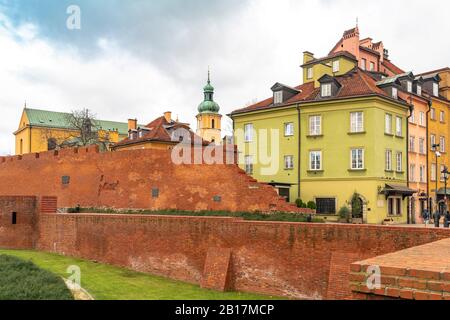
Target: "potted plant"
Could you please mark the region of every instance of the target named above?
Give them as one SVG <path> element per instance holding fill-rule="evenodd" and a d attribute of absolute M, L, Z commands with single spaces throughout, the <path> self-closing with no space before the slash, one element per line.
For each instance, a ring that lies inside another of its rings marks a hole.
<path fill-rule="evenodd" d="M 339 222 L 342 223 L 348 223 L 350 222 L 350 218 L 351 212 L 349 208 L 345 206 L 341 208 L 338 213 L 339 217 Z"/>

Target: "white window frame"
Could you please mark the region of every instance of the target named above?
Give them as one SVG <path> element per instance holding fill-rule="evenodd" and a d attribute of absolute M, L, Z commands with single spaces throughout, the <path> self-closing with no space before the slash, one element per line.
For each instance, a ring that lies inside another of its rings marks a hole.
<path fill-rule="evenodd" d="M 420 183 L 425 183 L 426 181 L 425 173 L 426 169 L 425 166 L 421 165 L 419 169 L 419 179 Z"/>
<path fill-rule="evenodd" d="M 396 172 L 401 173 L 399 172 L 403 172 L 403 153 L 401 152 L 397 152 L 396 155 Z"/>
<path fill-rule="evenodd" d="M 410 123 L 415 124 L 415 113 L 414 109 L 411 113 L 410 118 L 409 116 L 409 121 Z"/>
<path fill-rule="evenodd" d="M 443 182 L 445 181 L 445 175 L 442 173 L 445 169 L 445 165 L 442 165 L 441 163 L 440 168 L 440 172 L 439 170 L 440 177 L 440 181 Z"/>
<path fill-rule="evenodd" d="M 321 84 L 321 96 L 324 97 L 331 97 L 332 93 L 332 87 L 331 83 L 325 83 Z"/>
<path fill-rule="evenodd" d="M 423 138 L 419 138 L 419 153 L 421 154 L 425 154 L 425 139 Z"/>
<path fill-rule="evenodd" d="M 318 136 L 322 134 L 322 117 L 319 115 L 314 115 L 309 117 L 309 132 L 310 136 Z"/>
<path fill-rule="evenodd" d="M 409 181 L 412 182 L 416 182 L 415 177 L 416 165 L 412 163 L 411 165 L 410 163 L 409 176 Z"/>
<path fill-rule="evenodd" d="M 312 79 L 313 77 L 313 69 L 312 67 L 308 67 L 307 70 L 307 79 Z"/>
<path fill-rule="evenodd" d="M 385 133 L 391 135 L 392 133 L 392 115 L 390 114 L 385 114 Z"/>
<path fill-rule="evenodd" d="M 245 167 L 245 172 L 250 175 L 253 174 L 253 168 L 254 165 L 253 160 L 253 156 L 249 155 L 248 155 L 244 157 Z"/>
<path fill-rule="evenodd" d="M 360 65 L 362 70 L 363 70 L 365 71 L 367 67 L 367 61 L 364 57 L 363 59 L 362 57 Z"/>
<path fill-rule="evenodd" d="M 321 150 L 311 150 L 309 153 L 309 170 L 312 171 L 321 171 L 323 167 L 323 163 L 322 152 Z M 317 166 L 317 154 L 318 156 L 319 161 L 319 166 Z"/>
<path fill-rule="evenodd" d="M 409 152 L 415 152 L 415 140 L 416 140 L 415 136 L 412 136 L 412 134 L 409 138 Z"/>
<path fill-rule="evenodd" d="M 398 89 L 396 87 L 392 87 L 392 98 L 397 99 L 398 97 Z"/>
<path fill-rule="evenodd" d="M 440 121 L 441 123 L 445 123 L 445 112 L 444 111 L 440 111 Z"/>
<path fill-rule="evenodd" d="M 294 168 L 294 156 L 292 155 L 286 155 L 285 157 L 284 155 L 285 170 L 293 170 Z"/>
<path fill-rule="evenodd" d="M 392 171 L 392 150 L 389 150 L 389 149 L 385 151 L 385 171 Z"/>
<path fill-rule="evenodd" d="M 446 141 L 444 136 L 440 136 L 440 141 L 439 139 L 440 147 L 440 151 L 441 153 L 445 153 L 446 151 L 446 144 L 445 146 Z"/>
<path fill-rule="evenodd" d="M 340 61 L 338 60 L 334 60 L 332 64 L 333 73 L 335 73 L 339 72 L 340 68 Z"/>
<path fill-rule="evenodd" d="M 353 133 L 359 133 L 364 132 L 364 113 L 360 111 L 356 112 L 351 112 L 350 115 L 350 132 Z"/>
<path fill-rule="evenodd" d="M 350 166 L 351 170 L 364 170 L 365 168 L 365 150 L 362 148 L 352 148 L 350 151 Z M 354 160 L 353 156 L 355 155 L 356 156 L 355 160 L 356 166 L 353 165 L 354 163 L 353 159 Z"/>
<path fill-rule="evenodd" d="M 289 136 L 294 136 L 294 123 L 292 122 L 287 122 L 289 123 L 285 123 L 284 127 L 285 131 L 284 129 L 284 134 L 286 137 Z"/>
<path fill-rule="evenodd" d="M 412 81 L 407 81 L 407 91 L 408 93 L 412 93 L 413 89 L 413 85 Z"/>
<path fill-rule="evenodd" d="M 430 134 L 430 150 L 435 151 L 433 148 L 433 145 L 437 144 L 436 143 L 436 135 L 432 134 Z"/>
<path fill-rule="evenodd" d="M 371 71 L 375 71 L 375 63 L 374 62 L 370 62 L 369 67 L 370 65 L 369 70 Z"/>
<path fill-rule="evenodd" d="M 282 90 L 274 92 L 274 104 L 281 104 L 283 101 L 283 91 Z"/>
<path fill-rule="evenodd" d="M 439 96 L 439 84 L 435 82 L 433 84 L 433 95 L 437 97 Z"/>
<path fill-rule="evenodd" d="M 421 96 L 422 94 L 422 86 L 421 85 L 417 85 L 417 87 L 416 91 L 417 95 Z"/>
<path fill-rule="evenodd" d="M 437 173 L 436 170 L 437 172 L 436 164 L 434 163 L 432 163 L 430 169 L 430 180 L 434 182 L 435 182 L 437 177 Z"/>
<path fill-rule="evenodd" d="M 419 116 L 419 125 L 421 126 L 425 126 L 425 113 L 422 111 L 420 111 Z"/>
<path fill-rule="evenodd" d="M 254 131 L 253 124 L 249 123 L 244 125 L 244 141 L 247 142 L 251 142 L 253 141 L 253 137 Z"/>
<path fill-rule="evenodd" d="M 403 135 L 403 131 L 402 124 L 403 126 L 402 119 L 402 118 L 398 116 L 396 116 L 396 136 L 398 137 L 402 137 Z"/>
<path fill-rule="evenodd" d="M 430 114 L 431 120 L 436 120 L 436 112 L 435 108 L 430 108 Z"/>

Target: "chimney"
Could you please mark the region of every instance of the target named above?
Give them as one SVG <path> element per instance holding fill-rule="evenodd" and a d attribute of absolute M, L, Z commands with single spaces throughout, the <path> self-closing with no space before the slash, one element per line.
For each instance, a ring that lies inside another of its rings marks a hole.
<path fill-rule="evenodd" d="M 315 59 L 314 56 L 314 54 L 310 52 L 306 51 L 303 54 L 303 62 L 304 64 L 309 62 Z"/>
<path fill-rule="evenodd" d="M 170 111 L 168 111 L 164 113 L 164 116 L 166 120 L 168 123 L 172 122 L 172 117 L 171 119 L 172 112 Z"/>
<path fill-rule="evenodd" d="M 136 130 L 137 128 L 137 119 L 128 119 L 128 131 L 132 130 Z"/>

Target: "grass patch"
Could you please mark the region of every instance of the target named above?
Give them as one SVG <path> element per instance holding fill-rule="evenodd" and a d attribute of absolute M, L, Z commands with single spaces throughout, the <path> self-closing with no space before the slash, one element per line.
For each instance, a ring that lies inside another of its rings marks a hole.
<path fill-rule="evenodd" d="M 73 300 L 73 296 L 61 278 L 49 271 L 41 269 L 30 261 L 26 261 L 12 256 L 2 254 L 0 257 L 0 300 Z"/>
<path fill-rule="evenodd" d="M 161 210 L 157 211 L 147 210 L 128 210 L 109 208 L 81 208 L 77 207 L 75 208 L 69 208 L 65 210 L 69 213 L 87 213 L 110 214 L 133 214 L 152 215 L 175 216 L 185 216 L 218 217 L 233 217 L 251 221 L 270 221 L 293 222 L 325 223 L 323 219 L 310 215 L 294 213 L 276 212 L 270 214 L 266 214 L 258 212 L 240 212 L 218 211 L 197 211 Z"/>
<path fill-rule="evenodd" d="M 64 277 L 69 275 L 65 272 L 69 266 L 75 265 L 81 268 L 81 286 L 85 289 L 97 300 L 260 300 L 275 299 L 273 297 L 247 293 L 227 292 L 226 293 L 203 289 L 196 285 L 189 284 L 143 273 L 136 272 L 126 269 L 104 264 L 42 252 L 22 250 L 0 250 L 0 254 L 6 254 L 31 261 L 39 267 Z"/>

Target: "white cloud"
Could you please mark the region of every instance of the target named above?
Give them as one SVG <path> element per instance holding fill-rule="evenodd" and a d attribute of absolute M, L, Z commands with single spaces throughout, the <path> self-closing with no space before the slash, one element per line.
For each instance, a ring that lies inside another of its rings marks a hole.
<path fill-rule="evenodd" d="M 202 88 L 206 80 L 207 67 L 211 65 L 213 85 L 216 89 L 216 98 L 224 115 L 257 98 L 266 98 L 270 93 L 270 86 L 277 81 L 292 85 L 300 84 L 302 51 L 312 51 L 318 56 L 326 55 L 342 35 L 343 31 L 354 26 L 358 17 L 362 37 L 370 36 L 377 41 L 382 39 L 394 62 L 402 68 L 418 72 L 447 66 L 450 53 L 450 41 L 440 40 L 450 29 L 447 13 L 450 7 L 449 1 L 404 1 L 302 0 L 252 0 L 222 20 L 217 12 L 202 23 L 199 17 L 193 26 L 182 20 L 167 20 L 173 33 L 167 46 L 167 39 L 162 46 L 156 38 L 142 36 L 137 47 L 123 45 L 124 41 L 114 34 L 114 22 L 109 33 L 98 38 L 95 44 L 99 50 L 93 55 L 80 54 L 80 49 L 70 43 L 56 43 L 45 39 L 38 25 L 25 24 L 15 28 L 7 18 L 0 19 L 0 75 L 2 119 L 0 123 L 0 153 L 13 153 L 13 132 L 17 127 L 24 100 L 32 107 L 65 111 L 88 106 L 99 118 L 122 121 L 134 116 L 144 123 L 153 119 L 169 109 L 183 121 L 187 121 L 194 125 L 197 106 L 202 100 Z M 160 52 L 157 59 L 146 55 L 134 48 L 147 47 L 149 52 Z M 131 18 L 129 23 L 139 23 Z"/>

